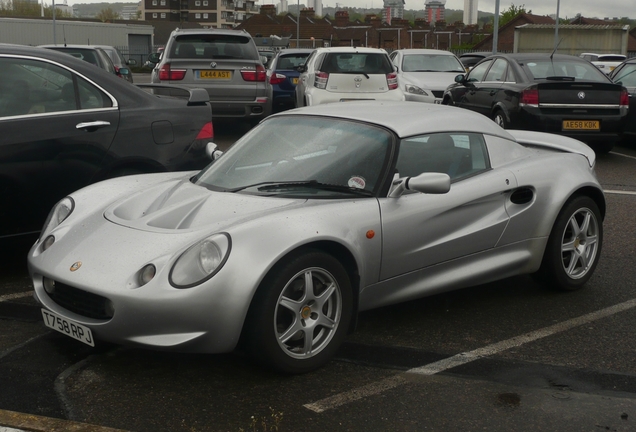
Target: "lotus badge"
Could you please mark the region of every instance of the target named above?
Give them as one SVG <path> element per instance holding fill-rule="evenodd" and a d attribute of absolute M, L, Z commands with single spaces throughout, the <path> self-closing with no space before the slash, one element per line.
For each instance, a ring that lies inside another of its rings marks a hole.
<path fill-rule="evenodd" d="M 70 268 L 70 271 L 73 272 L 77 271 L 82 265 L 83 264 L 79 261 L 74 263 L 73 263 Z"/>

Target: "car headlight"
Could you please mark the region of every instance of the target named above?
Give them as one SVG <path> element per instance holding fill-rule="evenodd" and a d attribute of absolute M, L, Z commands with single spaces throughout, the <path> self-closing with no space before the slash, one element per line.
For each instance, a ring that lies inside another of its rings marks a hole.
<path fill-rule="evenodd" d="M 47 217 L 40 235 L 40 240 L 45 237 L 55 228 L 68 218 L 73 211 L 75 206 L 74 200 L 70 197 L 65 197 L 54 206 Z M 47 242 L 48 246 L 52 245 L 52 242 Z"/>
<path fill-rule="evenodd" d="M 429 94 L 424 90 L 419 87 L 410 84 L 406 84 L 405 87 L 405 91 L 408 93 L 425 96 L 429 96 Z"/>
<path fill-rule="evenodd" d="M 220 270 L 227 260 L 231 249 L 231 239 L 228 233 L 217 233 L 195 244 L 189 248 L 177 259 L 170 272 L 169 280 L 172 285 L 178 288 L 187 288 L 195 286 L 209 279 Z"/>

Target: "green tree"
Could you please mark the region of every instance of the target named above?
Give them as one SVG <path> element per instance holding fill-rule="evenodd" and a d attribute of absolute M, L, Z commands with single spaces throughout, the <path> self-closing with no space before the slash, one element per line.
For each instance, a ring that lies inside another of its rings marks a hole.
<path fill-rule="evenodd" d="M 525 4 L 520 6 L 516 6 L 511 3 L 511 6 L 500 14 L 499 23 L 500 28 L 522 13 L 527 13 L 529 14 L 533 12 L 530 10 L 525 10 Z"/>
<path fill-rule="evenodd" d="M 112 22 L 112 21 L 120 18 L 119 14 L 109 7 L 106 8 L 101 10 L 96 14 L 96 18 L 103 22 Z"/>

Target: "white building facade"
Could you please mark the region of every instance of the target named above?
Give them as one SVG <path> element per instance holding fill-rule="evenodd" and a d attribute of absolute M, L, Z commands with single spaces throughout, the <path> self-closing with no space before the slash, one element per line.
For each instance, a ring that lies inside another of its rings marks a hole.
<path fill-rule="evenodd" d="M 463 19 L 464 24 L 469 25 L 478 24 L 478 0 L 464 0 L 464 4 Z"/>

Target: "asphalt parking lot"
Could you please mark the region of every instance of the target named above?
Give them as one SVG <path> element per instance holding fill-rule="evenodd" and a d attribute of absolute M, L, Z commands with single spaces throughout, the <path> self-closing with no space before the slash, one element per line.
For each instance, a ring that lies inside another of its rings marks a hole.
<path fill-rule="evenodd" d="M 93 349 L 44 327 L 40 311 L 30 296 L 31 288 L 24 261 L 24 244 L 16 243 L 3 250 L 0 277 L 0 425 L 26 430 L 101 430 L 108 428 L 136 431 L 205 431 L 390 430 L 411 431 L 434 430 L 485 430 L 636 431 L 636 307 L 634 253 L 636 241 L 636 148 L 633 144 L 598 158 L 597 173 L 608 202 L 603 254 L 596 273 L 585 289 L 570 293 L 550 292 L 529 277 L 519 277 L 362 313 L 356 333 L 349 338 L 335 359 L 322 369 L 302 376 L 280 376 L 252 364 L 242 353 L 211 355 L 162 353 L 102 344 Z M 237 124 L 218 127 L 218 136 L 231 143 L 237 131 Z"/>

